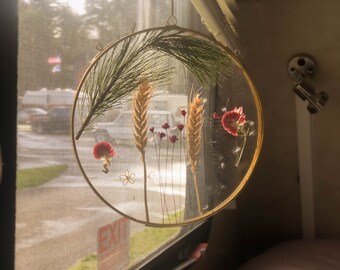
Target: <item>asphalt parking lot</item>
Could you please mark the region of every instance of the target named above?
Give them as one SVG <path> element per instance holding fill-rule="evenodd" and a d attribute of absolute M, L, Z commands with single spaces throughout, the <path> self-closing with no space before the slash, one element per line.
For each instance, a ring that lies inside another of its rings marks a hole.
<path fill-rule="evenodd" d="M 97 228 L 112 222 L 121 216 L 106 206 L 95 194 L 84 179 L 81 173 L 75 158 L 70 136 L 66 134 L 37 134 L 32 132 L 28 126 L 19 127 L 18 136 L 17 164 L 19 169 L 42 167 L 59 164 L 68 164 L 68 169 L 62 175 L 40 186 L 17 191 L 16 220 L 16 270 L 32 269 L 39 270 L 58 270 L 67 269 L 82 258 L 95 252 L 97 247 Z M 125 187 L 120 182 L 114 185 L 103 183 L 97 184 L 108 194 L 115 194 L 115 199 L 119 201 L 119 196 L 127 196 L 123 191 Z M 92 148 L 95 142 L 93 138 L 89 137 L 87 142 L 81 146 L 79 150 L 91 154 Z M 143 229 L 144 225 L 131 221 L 130 233 L 132 234 Z M 121 211 L 133 212 L 133 204 L 123 204 Z M 100 163 L 94 161 L 93 167 L 89 168 L 90 172 L 100 170 Z M 120 146 L 119 151 L 128 152 L 133 150 L 132 146 Z M 141 198 L 136 197 L 135 205 L 142 205 Z M 122 172 L 125 167 L 120 167 Z"/>

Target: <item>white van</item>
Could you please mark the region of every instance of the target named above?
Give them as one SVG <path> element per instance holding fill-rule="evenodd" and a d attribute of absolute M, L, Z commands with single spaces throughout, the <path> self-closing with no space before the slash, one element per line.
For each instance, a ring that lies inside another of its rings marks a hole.
<path fill-rule="evenodd" d="M 44 88 L 40 90 L 28 90 L 24 95 L 21 103 L 22 107 L 36 107 L 46 109 L 50 109 L 51 107 L 62 106 L 72 106 L 76 95 L 76 91 L 69 89 L 60 89 L 60 88 L 53 90 L 48 90 Z"/>

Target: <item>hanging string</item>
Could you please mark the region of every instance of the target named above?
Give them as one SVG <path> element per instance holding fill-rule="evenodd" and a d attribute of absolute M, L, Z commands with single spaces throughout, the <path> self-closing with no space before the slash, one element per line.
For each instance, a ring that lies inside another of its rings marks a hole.
<path fill-rule="evenodd" d="M 173 14 L 173 0 L 171 0 L 170 3 L 170 17 L 171 17 L 175 16 Z"/>
<path fill-rule="evenodd" d="M 174 15 L 174 0 L 170 0 L 170 15 L 167 20 L 167 25 L 172 26 L 178 25 L 177 24 L 177 19 Z"/>

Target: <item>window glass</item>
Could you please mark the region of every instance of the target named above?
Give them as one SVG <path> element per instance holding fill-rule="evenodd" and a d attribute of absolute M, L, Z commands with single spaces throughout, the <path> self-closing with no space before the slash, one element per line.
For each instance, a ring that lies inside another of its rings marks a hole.
<path fill-rule="evenodd" d="M 81 1 L 33 0 L 19 0 L 18 112 L 17 195 L 16 228 L 16 269 L 96 269 L 99 259 L 101 269 L 120 269 L 133 264 L 144 258 L 149 254 L 155 254 L 192 227 L 178 228 L 148 228 L 141 224 L 123 218 L 105 205 L 90 188 L 82 176 L 75 160 L 70 138 L 70 113 L 77 85 L 93 56 L 108 43 L 134 30 L 165 25 L 170 12 L 170 1 L 147 0 L 85 0 Z M 176 1 L 175 11 L 179 26 L 194 27 L 191 23 L 196 19 L 190 1 Z M 127 104 L 121 104 L 118 110 L 108 111 L 102 118 L 101 122 L 125 124 L 132 119 L 121 113 L 126 109 Z M 177 121 L 173 115 L 150 114 L 150 119 L 155 125 Z M 174 108 L 169 108 L 168 102 L 155 100 L 152 109 L 180 111 L 184 105 L 174 104 Z M 175 78 L 171 94 L 179 94 L 181 78 Z M 121 179 L 126 185 L 129 180 L 129 172 L 123 172 Z M 105 183 L 98 181 L 98 185 L 104 190 L 109 191 Z M 129 208 L 133 213 L 133 205 L 125 204 L 122 208 Z M 105 139 L 106 134 L 101 133 L 97 140 Z M 88 156 L 92 158 L 91 147 L 83 146 L 89 150 Z M 91 146 L 95 138 L 91 136 Z"/>

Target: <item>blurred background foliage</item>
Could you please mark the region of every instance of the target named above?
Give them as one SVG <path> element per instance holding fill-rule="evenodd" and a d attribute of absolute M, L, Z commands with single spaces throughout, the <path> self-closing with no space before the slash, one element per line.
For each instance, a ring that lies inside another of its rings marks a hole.
<path fill-rule="evenodd" d="M 90 61 L 98 51 L 96 47 L 98 43 L 103 47 L 109 43 L 131 32 L 135 29 L 140 29 L 147 25 L 154 24 L 149 20 L 158 21 L 162 17 L 164 21 L 163 26 L 169 14 L 169 0 L 162 1 L 148 0 L 148 4 L 154 7 L 155 16 L 144 16 L 150 14 L 143 14 L 145 2 L 141 0 L 85 0 L 85 11 L 80 14 L 76 12 L 65 2 L 58 0 L 19 0 L 19 29 L 18 82 L 18 92 L 20 97 L 28 90 L 39 90 L 43 88 L 51 89 L 60 88 L 68 88 L 75 89 Z M 140 22 L 147 17 L 147 22 Z"/>

